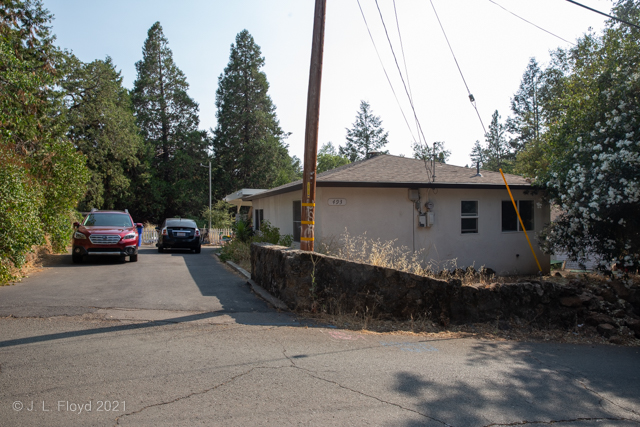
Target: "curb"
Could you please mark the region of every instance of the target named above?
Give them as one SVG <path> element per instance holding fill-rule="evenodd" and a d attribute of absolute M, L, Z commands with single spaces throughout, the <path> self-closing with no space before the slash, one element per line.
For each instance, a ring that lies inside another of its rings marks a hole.
<path fill-rule="evenodd" d="M 252 290 L 261 298 L 272 305 L 277 309 L 289 311 L 288 306 L 283 302 L 277 298 L 272 295 L 262 287 L 254 282 L 251 278 L 250 273 L 236 264 L 230 261 L 225 262 L 242 275 L 247 279 L 247 283 L 251 286 Z"/>

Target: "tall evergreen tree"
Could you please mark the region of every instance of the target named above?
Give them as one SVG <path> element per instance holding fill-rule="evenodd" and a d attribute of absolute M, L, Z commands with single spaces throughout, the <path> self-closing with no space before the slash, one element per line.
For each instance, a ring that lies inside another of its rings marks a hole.
<path fill-rule="evenodd" d="M 229 63 L 218 79 L 218 88 L 216 93 L 217 121 L 213 139 L 215 169 L 214 173 L 218 199 L 240 188 L 270 188 L 296 178 L 299 171 L 299 159 L 297 171 L 295 165 L 296 159 L 290 157 L 287 148 L 283 141 L 287 136 L 280 127 L 272 101 L 268 93 L 269 86 L 266 75 L 261 69 L 266 61 L 261 55 L 261 50 L 247 30 L 243 30 L 235 37 L 235 43 L 231 45 Z"/>
<path fill-rule="evenodd" d="M 484 149 L 484 168 L 491 171 L 497 171 L 502 168 L 504 172 L 511 172 L 513 165 L 513 153 L 506 138 L 505 124 L 500 123 L 500 116 L 497 109 L 492 116 L 492 120 L 485 136 L 486 146 Z"/>
<path fill-rule="evenodd" d="M 86 211 L 93 207 L 101 209 L 124 209 L 129 207 L 133 193 L 130 183 L 130 171 L 140 163 L 138 158 L 142 150 L 142 140 L 136 125 L 130 98 L 128 91 L 122 87 L 122 78 L 109 57 L 104 60 L 97 60 L 85 65 L 76 60 L 75 68 L 65 79 L 62 86 L 66 90 L 68 109 L 67 117 L 69 125 L 68 135 L 80 152 L 87 156 L 87 165 L 92 174 L 84 200 L 79 205 L 79 210 Z"/>
<path fill-rule="evenodd" d="M 477 139 L 470 154 L 471 161 L 473 166 L 478 166 L 478 164 L 481 168 L 484 164 L 485 158 L 485 150 Z"/>
<path fill-rule="evenodd" d="M 543 103 L 541 99 L 543 95 L 543 74 L 535 58 L 531 58 L 527 67 L 524 73 L 518 90 L 511 100 L 511 110 L 514 116 L 507 118 L 506 129 L 516 137 L 509 142 L 513 149 L 517 152 L 521 151 L 526 145 L 534 140 L 539 138 L 542 130 L 543 112 Z"/>
<path fill-rule="evenodd" d="M 347 129 L 346 143 L 344 147 L 339 147 L 339 154 L 345 156 L 352 162 L 366 158 L 370 152 L 379 152 L 388 142 L 387 138 L 388 134 L 382 127 L 382 121 L 379 116 L 373 115 L 369 102 L 362 100 L 360 104 L 360 109 L 357 114 L 356 120 L 353 124 L 351 129 Z"/>
<path fill-rule="evenodd" d="M 208 159 L 209 140 L 204 132 L 198 131 L 198 104 L 187 95 L 188 86 L 184 73 L 174 64 L 172 53 L 168 46 L 168 41 L 164 35 L 160 23 L 156 22 L 148 31 L 148 37 L 143 47 L 143 59 L 135 64 L 138 75 L 134 85 L 132 99 L 137 121 L 148 150 L 147 164 L 151 173 L 150 182 L 137 190 L 144 198 L 136 203 L 141 211 L 137 213 L 147 219 L 159 220 L 171 216 L 196 216 L 205 204 L 208 184 L 205 174 L 199 167 L 199 163 Z"/>

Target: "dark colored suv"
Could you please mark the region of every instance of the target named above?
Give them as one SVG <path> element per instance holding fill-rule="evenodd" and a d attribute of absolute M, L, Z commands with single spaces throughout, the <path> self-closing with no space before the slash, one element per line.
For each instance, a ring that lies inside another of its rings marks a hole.
<path fill-rule="evenodd" d="M 175 248 L 184 249 L 190 249 L 196 253 L 201 253 L 201 238 L 200 231 L 195 221 L 190 219 L 172 218 L 167 218 L 159 228 L 155 228 L 158 232 L 158 241 L 156 245 L 158 248 L 158 252 L 162 253 L 166 249 L 171 249 Z"/>
<path fill-rule="evenodd" d="M 130 262 L 136 262 L 138 258 L 138 235 L 136 227 L 142 227 L 142 224 L 135 224 L 127 210 L 122 211 L 93 210 L 85 216 L 82 223 L 74 223 L 75 231 L 73 237 L 72 259 L 74 263 L 82 263 L 84 256 L 91 255 L 129 257 Z"/>

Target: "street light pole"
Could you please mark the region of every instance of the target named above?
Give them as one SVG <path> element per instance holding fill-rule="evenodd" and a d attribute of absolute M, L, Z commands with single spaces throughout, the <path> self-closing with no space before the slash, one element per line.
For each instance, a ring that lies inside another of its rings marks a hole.
<path fill-rule="evenodd" d="M 211 229 L 211 191 L 212 187 L 211 178 L 211 163 L 209 160 L 208 166 L 201 164 L 199 165 L 202 167 L 208 167 L 209 171 L 209 224 L 208 222 L 209 227 L 207 232 L 207 236 L 208 235 Z"/>

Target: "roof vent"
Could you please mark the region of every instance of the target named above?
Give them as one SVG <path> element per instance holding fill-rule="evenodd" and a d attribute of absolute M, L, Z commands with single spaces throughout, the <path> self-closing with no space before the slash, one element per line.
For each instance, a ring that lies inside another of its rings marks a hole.
<path fill-rule="evenodd" d="M 482 173 L 481 175 L 480 170 L 479 162 L 477 162 L 477 174 L 474 176 L 482 177 Z"/>
<path fill-rule="evenodd" d="M 367 153 L 366 158 L 369 159 L 380 155 L 384 153 L 376 151 L 372 151 Z"/>

